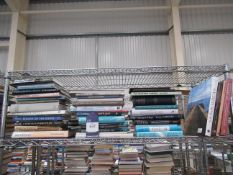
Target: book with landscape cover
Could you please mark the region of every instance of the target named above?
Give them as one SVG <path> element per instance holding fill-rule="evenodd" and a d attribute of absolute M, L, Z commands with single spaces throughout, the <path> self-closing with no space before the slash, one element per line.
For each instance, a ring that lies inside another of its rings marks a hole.
<path fill-rule="evenodd" d="M 216 77 L 212 77 L 209 79 L 204 81 L 195 87 L 191 90 L 189 96 L 187 113 L 187 117 L 185 120 L 185 124 L 184 131 L 186 135 L 204 135 L 211 136 L 212 126 L 215 108 L 217 89 L 219 79 Z"/>

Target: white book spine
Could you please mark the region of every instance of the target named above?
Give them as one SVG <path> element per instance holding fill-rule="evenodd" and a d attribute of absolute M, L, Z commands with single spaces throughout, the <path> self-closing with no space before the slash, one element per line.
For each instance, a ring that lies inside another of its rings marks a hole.
<path fill-rule="evenodd" d="M 56 103 L 42 103 L 26 104 L 11 104 L 13 105 L 9 106 L 8 111 L 13 113 L 22 112 L 33 112 L 48 111 L 52 111 L 59 110 L 59 106 L 60 106 L 58 102 L 54 102 Z"/>
<path fill-rule="evenodd" d="M 178 114 L 179 112 L 179 110 L 177 109 L 162 109 L 156 110 L 158 109 L 154 110 L 140 110 L 132 109 L 132 115 L 135 116 L 148 115 L 152 115 L 167 114 Z"/>
<path fill-rule="evenodd" d="M 211 93 L 209 107 L 207 120 L 206 127 L 205 135 L 207 136 L 211 136 L 212 128 L 214 114 L 215 108 L 216 98 L 217 90 L 219 79 L 218 77 L 212 77 L 212 80 Z"/>

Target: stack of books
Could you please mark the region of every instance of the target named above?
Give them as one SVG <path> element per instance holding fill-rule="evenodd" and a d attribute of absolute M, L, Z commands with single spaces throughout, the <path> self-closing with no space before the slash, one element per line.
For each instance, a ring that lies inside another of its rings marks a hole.
<path fill-rule="evenodd" d="M 225 136 L 230 133 L 229 126 L 229 116 L 232 120 L 231 97 L 232 99 L 232 79 L 223 80 L 218 77 L 211 77 L 211 78 L 202 82 L 191 90 L 189 94 L 187 114 L 186 117 L 184 130 L 186 135 L 191 135 L 212 136 Z"/>
<path fill-rule="evenodd" d="M 169 89 L 130 89 L 130 93 L 133 104 L 133 109 L 132 107 L 130 118 L 133 122 L 136 137 L 176 137 L 183 136 L 183 132 L 180 124 L 183 117 L 179 108 L 178 100 L 177 96 L 181 96 L 181 92 L 173 91 Z"/>
<path fill-rule="evenodd" d="M 12 155 L 12 151 L 4 150 L 3 150 L 2 167 L 1 165 L 2 174 L 6 174 L 8 169 L 8 165 L 11 161 Z"/>
<path fill-rule="evenodd" d="M 170 175 L 171 173 L 171 171 L 174 165 L 172 157 L 172 152 L 171 145 L 167 144 L 149 144 L 145 146 L 145 162 L 144 160 L 145 174 L 148 175 Z"/>
<path fill-rule="evenodd" d="M 67 128 L 67 122 L 70 118 L 67 111 L 67 103 L 69 98 L 69 94 L 57 83 L 54 81 L 46 81 L 32 80 L 34 81 L 18 82 L 11 83 L 13 99 L 11 99 L 11 104 L 8 108 L 8 116 L 12 117 L 14 124 L 14 131 L 11 137 L 14 138 L 62 138 L 69 137 L 70 134 Z"/>
<path fill-rule="evenodd" d="M 92 154 L 93 150 L 91 146 L 88 146 L 85 145 L 81 146 L 70 146 L 66 147 L 65 160 L 65 168 L 64 175 L 85 175 L 90 172 L 89 161 L 89 156 L 92 156 L 89 154 Z"/>
<path fill-rule="evenodd" d="M 91 170 L 92 168 L 91 174 L 96 175 L 111 175 L 113 171 L 114 166 L 113 153 L 113 146 L 111 145 L 95 145 L 94 150 L 95 148 L 95 152 L 91 161 Z"/>
<path fill-rule="evenodd" d="M 129 130 L 129 124 L 127 120 L 128 114 L 128 110 L 124 110 L 123 105 L 124 107 L 124 95 L 123 91 L 118 91 L 114 92 L 110 91 L 90 91 L 85 93 L 80 92 L 75 94 L 71 101 L 73 106 L 71 107 L 71 111 L 75 112 L 78 120 L 81 127 L 81 133 L 76 133 L 76 138 L 85 137 L 87 116 L 94 112 L 98 115 L 99 129 L 99 137 L 132 137 L 132 134 L 126 134 Z"/>
<path fill-rule="evenodd" d="M 26 156 L 26 151 L 27 151 L 25 147 L 18 147 L 12 152 L 11 157 L 12 155 L 10 162 L 8 163 L 7 174 L 13 175 L 18 174 L 21 172 L 22 167 L 23 167 Z"/>
<path fill-rule="evenodd" d="M 142 173 L 142 162 L 139 157 L 138 152 L 138 150 L 133 147 L 129 146 L 124 146 L 126 147 L 123 147 L 120 153 L 118 167 L 119 165 L 119 175 L 141 175 Z"/>

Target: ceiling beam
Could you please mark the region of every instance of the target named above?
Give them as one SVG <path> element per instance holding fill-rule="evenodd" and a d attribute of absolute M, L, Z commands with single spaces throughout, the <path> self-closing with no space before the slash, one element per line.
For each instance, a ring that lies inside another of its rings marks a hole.
<path fill-rule="evenodd" d="M 180 5 L 180 7 L 178 8 L 183 9 L 189 9 L 204 8 L 231 8 L 233 7 L 233 3 L 229 3 L 231 4 L 206 4 L 192 5 Z"/>
<path fill-rule="evenodd" d="M 167 10 L 171 8 L 168 6 L 145 6 L 143 7 L 130 7 L 112 8 L 100 8 L 80 9 L 72 9 L 54 10 L 29 10 L 21 11 L 21 14 L 44 14 L 61 13 L 67 13 L 84 12 L 105 12 L 122 11 L 130 11 L 147 10 Z"/>

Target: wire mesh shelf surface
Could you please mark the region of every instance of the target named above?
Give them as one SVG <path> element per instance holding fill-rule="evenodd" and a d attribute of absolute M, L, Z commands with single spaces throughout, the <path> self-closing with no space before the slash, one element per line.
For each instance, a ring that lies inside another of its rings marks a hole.
<path fill-rule="evenodd" d="M 74 138 L 66 139 L 4 139 L 0 140 L 0 146 L 10 147 L 13 146 L 40 146 L 44 145 L 51 146 L 59 146 L 80 145 L 86 145 L 107 144 L 128 144 L 126 145 L 140 144 L 144 145 L 145 144 L 168 144 L 166 143 L 177 144 L 181 143 L 196 144 L 203 143 L 224 144 L 233 145 L 233 136 L 231 135 L 230 135 L 226 137 L 199 137 L 195 136 L 191 137 L 183 137 L 161 138 L 88 138 L 72 139 Z"/>
<path fill-rule="evenodd" d="M 222 75 L 225 71 L 225 65 L 216 66 L 182 66 L 160 67 L 129 68 L 111 68 L 89 69 L 65 70 L 34 71 L 21 71 L 9 72 L 9 77 L 11 80 L 15 80 L 35 78 L 42 79 L 44 78 L 49 79 L 53 79 L 61 83 L 64 88 L 71 91 L 74 90 L 82 90 L 105 89 L 122 89 L 126 88 L 149 87 L 161 87 L 192 86 L 212 76 L 218 76 Z"/>

